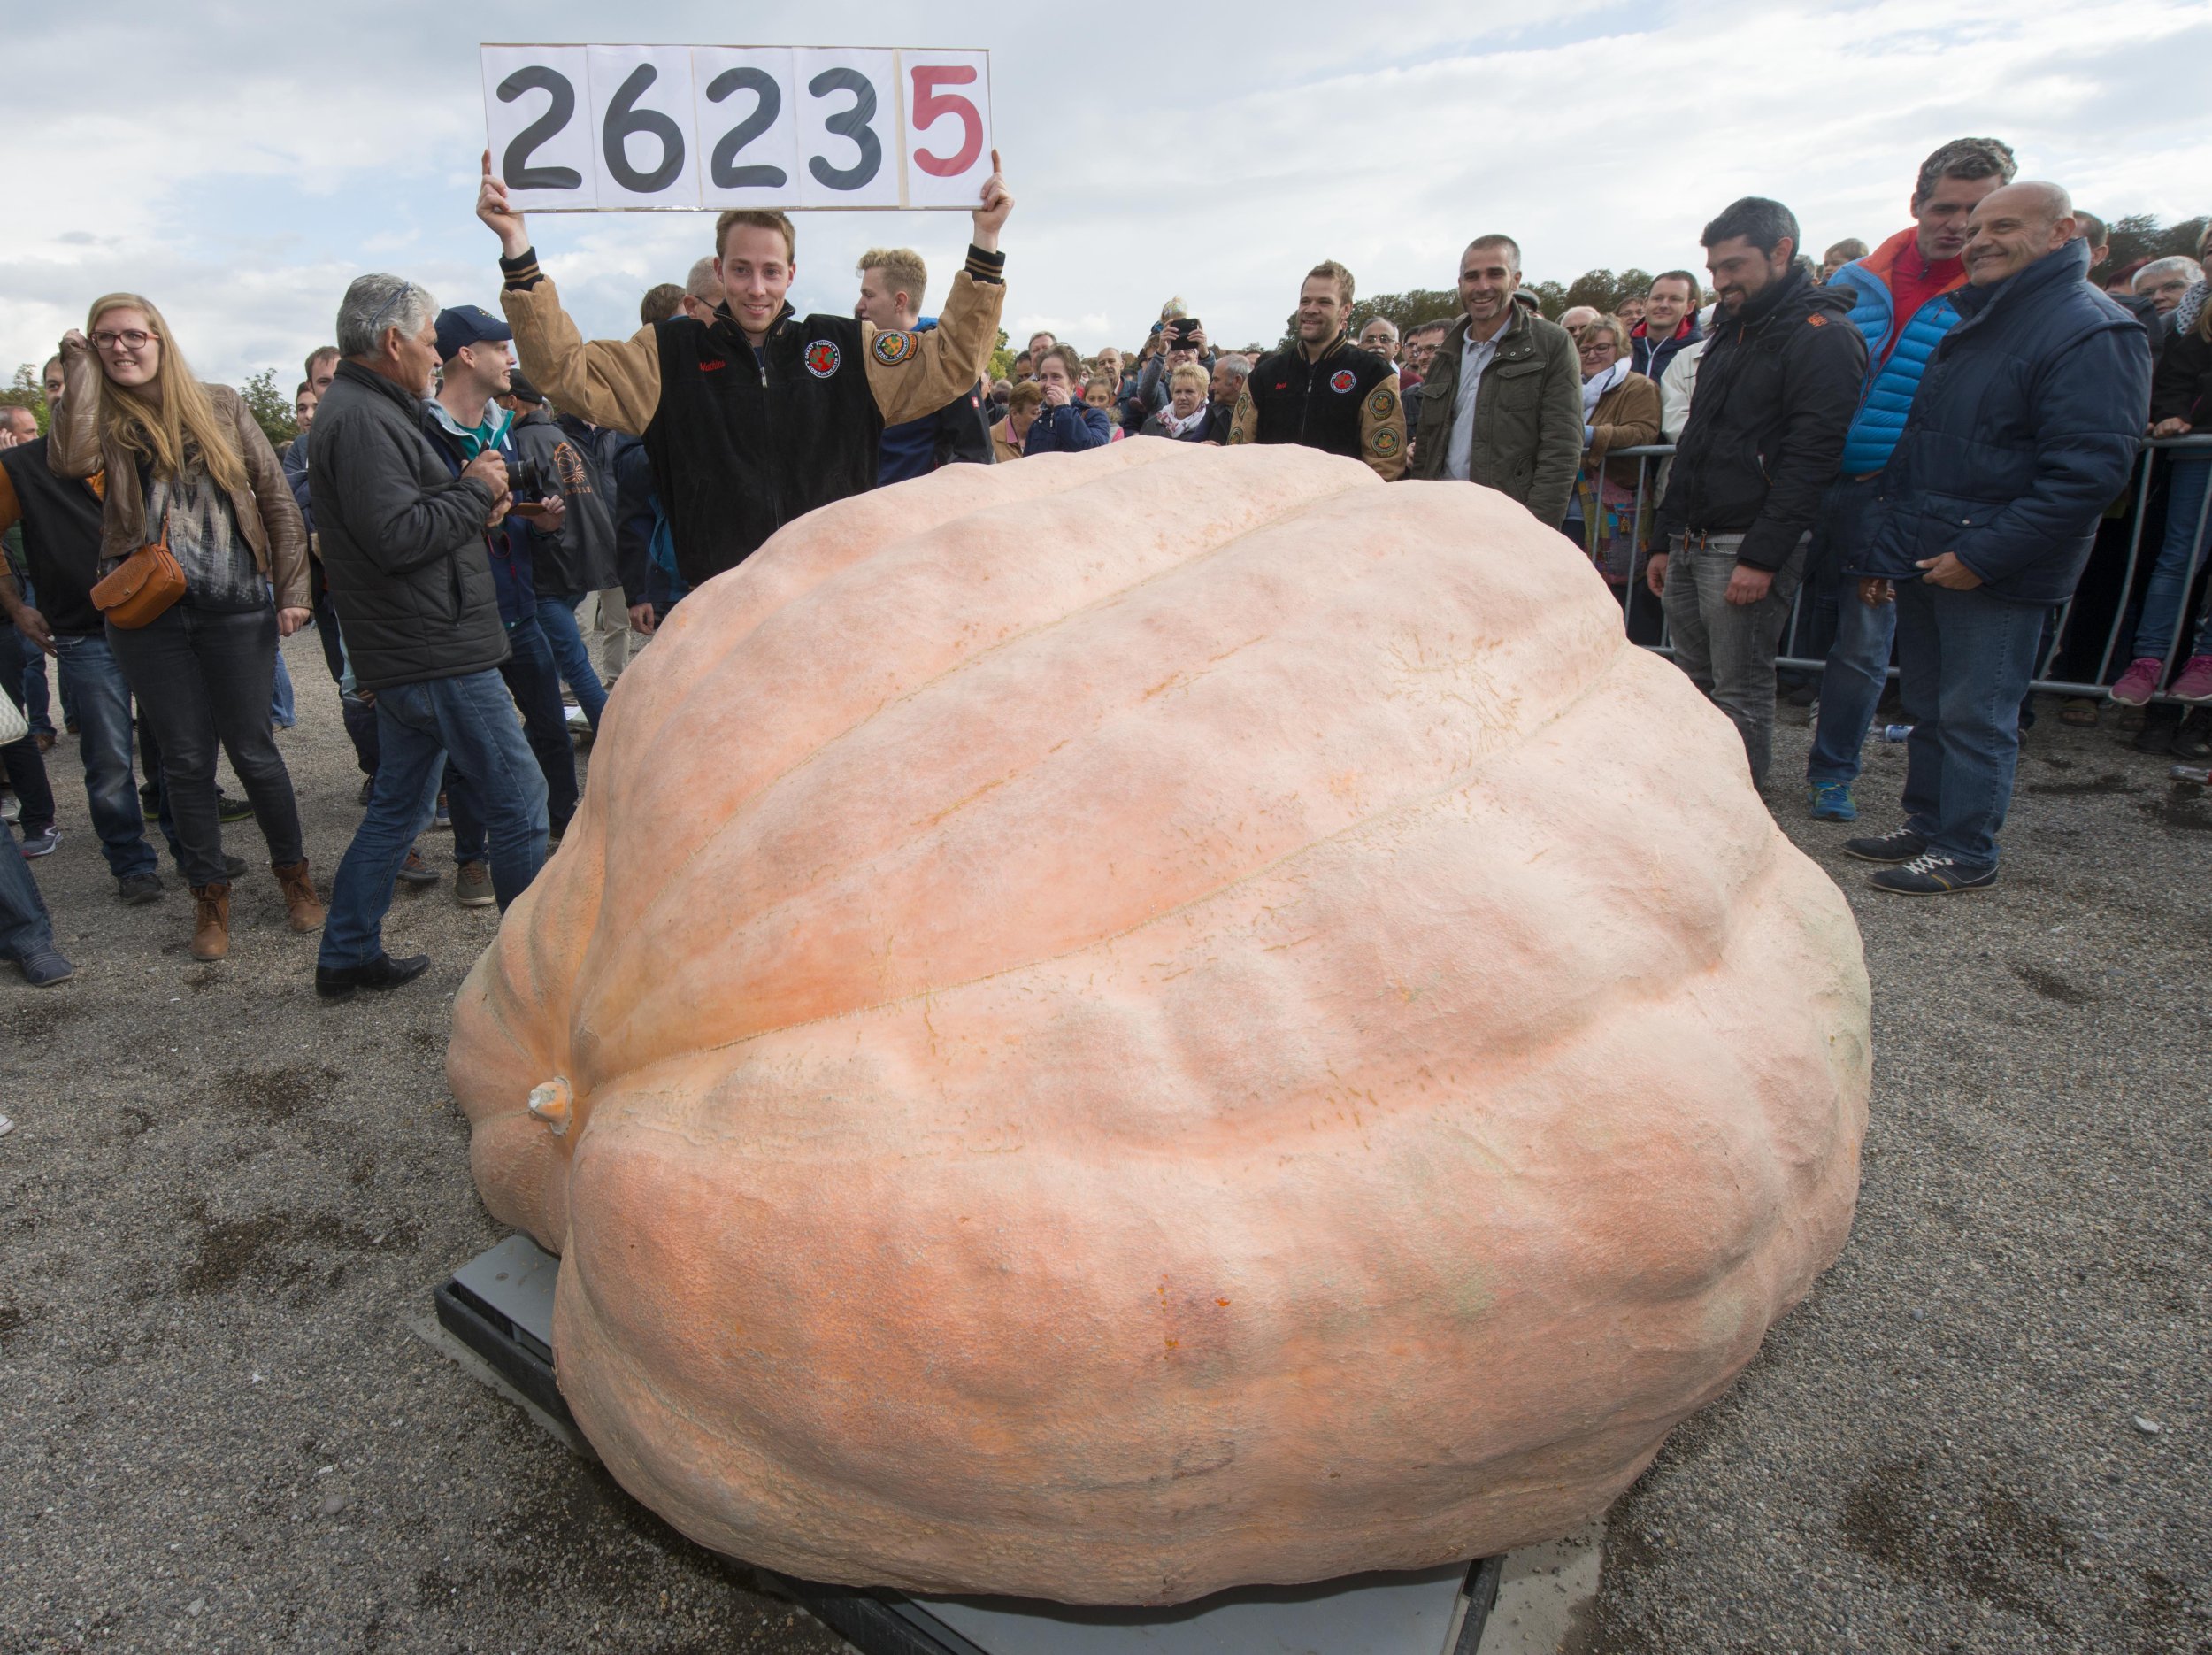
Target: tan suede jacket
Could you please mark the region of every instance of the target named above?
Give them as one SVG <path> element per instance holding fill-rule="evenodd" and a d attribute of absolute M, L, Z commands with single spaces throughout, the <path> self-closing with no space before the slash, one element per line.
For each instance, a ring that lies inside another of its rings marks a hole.
<path fill-rule="evenodd" d="M 228 491 L 238 527 L 254 554 L 258 569 L 274 585 L 277 607 L 306 609 L 311 607 L 305 527 L 273 448 L 233 389 L 213 384 L 206 388 L 219 416 L 231 424 L 248 475 L 248 488 Z M 48 447 L 49 466 L 58 476 L 84 479 L 104 470 L 109 484 L 104 496 L 102 566 L 128 556 L 153 538 L 146 521 L 144 489 L 137 485 L 136 457 L 101 440 L 96 425 L 96 378 L 102 369 L 87 351 L 65 351 L 62 360 L 67 391 L 58 417 L 52 422 Z"/>

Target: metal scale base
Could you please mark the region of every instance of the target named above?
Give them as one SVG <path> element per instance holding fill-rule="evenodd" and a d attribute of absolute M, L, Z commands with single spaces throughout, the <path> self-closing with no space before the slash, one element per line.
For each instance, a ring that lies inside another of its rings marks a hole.
<path fill-rule="evenodd" d="M 854 1589 L 773 1576 L 794 1599 L 867 1655 L 1474 1655 L 1497 1593 L 1502 1559 L 1490 1559 L 1413 1573 L 1368 1574 L 1307 1586 L 1243 1588 L 1171 1609 L 1085 1607 L 1011 1598 L 916 1597 L 882 1589 Z M 588 1454 L 555 1382 L 551 1347 L 553 1293 L 559 1261 L 517 1235 L 467 1262 L 434 1291 L 437 1320 L 445 1331 L 480 1359 L 557 1436 Z"/>

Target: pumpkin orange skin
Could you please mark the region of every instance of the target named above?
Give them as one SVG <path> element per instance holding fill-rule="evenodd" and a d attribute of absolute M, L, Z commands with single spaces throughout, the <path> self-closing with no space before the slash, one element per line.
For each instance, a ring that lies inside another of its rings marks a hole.
<path fill-rule="evenodd" d="M 1749 783 L 1738 735 L 1671 665 L 1624 641 L 1617 604 L 1569 542 L 1486 489 L 1376 480 L 1364 466 L 1307 451 L 1136 441 L 997 467 L 957 466 L 811 514 L 688 600 L 620 681 L 575 825 L 458 996 L 449 1067 L 489 1209 L 561 1255 L 555 1341 L 561 1388 L 590 1441 L 627 1490 L 704 1544 L 814 1580 L 1140 1604 L 1488 1554 L 1561 1533 L 1611 1502 L 1681 1419 L 1720 1392 L 1845 1243 L 1869 1081 L 1868 990 L 1855 927 L 1837 889 L 1779 833 Z M 526 1103 L 557 1076 L 574 1100 L 557 1135 Z"/>

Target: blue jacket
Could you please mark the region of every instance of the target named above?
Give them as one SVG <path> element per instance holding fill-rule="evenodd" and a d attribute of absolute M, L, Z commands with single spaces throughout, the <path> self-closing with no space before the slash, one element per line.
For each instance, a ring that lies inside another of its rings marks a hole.
<path fill-rule="evenodd" d="M 1927 300 L 1903 323 L 1903 331 L 1886 361 L 1881 357 L 1896 320 L 1889 275 L 1896 258 L 1916 240 L 1916 228 L 1900 232 L 1867 257 L 1840 268 L 1826 285 L 1849 290 L 1855 296 L 1849 317 L 1865 337 L 1870 371 L 1857 412 L 1847 435 L 1841 466 L 1843 475 L 1855 477 L 1879 471 L 1886 464 L 1904 428 L 1927 365 L 1941 340 L 1959 319 L 1955 289 Z"/>
<path fill-rule="evenodd" d="M 1882 480 L 1865 551 L 1846 573 L 1902 580 L 1919 576 L 1918 562 L 1952 552 L 2000 598 L 2027 604 L 2054 604 L 2069 597 L 2089 556 L 2098 520 L 2128 481 L 2147 420 L 2152 364 L 2143 326 L 2086 281 L 2088 247 L 2077 240 L 1993 286 L 1962 288 L 1953 297 L 1962 318 L 1937 346 Z"/>
<path fill-rule="evenodd" d="M 1105 445 L 1111 441 L 1113 427 L 1105 410 L 1074 403 L 1056 409 L 1041 408 L 1024 441 L 1025 458 L 1052 451 L 1081 451 Z"/>

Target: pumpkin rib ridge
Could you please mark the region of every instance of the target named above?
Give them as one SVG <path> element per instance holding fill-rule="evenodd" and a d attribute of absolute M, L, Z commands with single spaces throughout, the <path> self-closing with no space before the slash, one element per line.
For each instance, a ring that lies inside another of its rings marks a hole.
<path fill-rule="evenodd" d="M 1058 623 L 1047 623 L 1005 639 L 892 697 L 773 776 L 765 779 L 698 842 L 660 890 L 626 906 L 649 920 L 665 904 L 685 907 L 677 875 L 755 825 L 759 811 L 777 790 L 810 768 L 837 743 L 856 737 L 868 723 L 955 683 L 963 672 L 1004 665 L 1003 651 L 1040 644 Z M 837 862 L 833 877 L 842 879 L 911 851 L 950 816 L 1016 779 L 1042 777 L 1062 751 L 1158 715 L 1148 704 L 1158 686 L 1140 692 L 1132 684 L 1102 696 L 1094 717 L 1048 746 L 1010 756 L 1014 766 L 990 782 L 971 789 L 933 815 L 857 851 L 857 860 Z M 1275 643 L 1294 647 L 1297 630 L 1363 588 L 1386 588 L 1394 571 L 1348 562 L 1328 589 L 1304 593 L 1281 613 L 1269 617 L 1265 629 L 1171 676 L 1178 693 L 1191 690 L 1247 650 Z M 1576 695 L 1556 704 L 1544 720 L 1517 734 L 1514 747 L 1539 740 L 1551 720 L 1571 714 L 1583 695 L 1605 682 L 1620 656 L 1614 650 Z M 748 926 L 825 889 L 830 881 L 818 875 L 780 890 L 772 902 L 747 913 Z M 1102 598 L 1089 610 L 1128 601 L 1143 588 L 1200 566 L 1202 560 L 1192 558 Z M 1227 553 L 1235 543 L 1230 541 L 1216 550 Z"/>
<path fill-rule="evenodd" d="M 810 1018 L 670 1053 L 656 1063 L 731 1050 L 769 1035 L 828 1024 L 988 982 L 1019 972 L 1075 958 L 1094 948 L 1131 936 L 1158 922 L 1187 913 L 1294 861 L 1318 848 L 1335 843 L 1403 813 L 1443 801 L 1465 789 L 1490 764 L 1517 750 L 1502 750 L 1483 756 L 1471 769 L 1456 774 L 1448 784 L 1426 794 L 1401 798 L 1380 809 L 1226 880 L 1203 892 L 1158 911 L 1133 924 L 1085 941 L 1079 946 L 1015 962 L 1000 968 L 952 982 L 931 984 L 923 989 Z M 1531 740 L 1558 719 L 1571 712 L 1609 676 L 1629 646 L 1624 643 L 1600 674 L 1529 734 Z M 1775 862 L 1770 844 L 1763 868 Z"/>
<path fill-rule="evenodd" d="M 660 901 L 669 886 L 764 794 L 812 765 L 822 754 L 868 725 L 887 710 L 909 703 L 973 666 L 991 659 L 1008 648 L 1040 637 L 1090 615 L 1162 579 L 1204 565 L 1250 536 L 1294 520 L 1296 516 L 1351 492 L 1356 483 L 1327 494 L 1295 500 L 1276 515 L 1097 597 L 989 643 L 940 668 L 930 676 L 879 700 L 856 720 L 812 743 L 789 766 L 762 781 L 752 791 L 734 801 L 725 821 L 669 867 L 659 887 L 641 898 L 646 908 Z M 710 687 L 713 667 L 695 672 L 692 684 L 658 721 L 664 727 Z M 761 619 L 760 625 L 809 600 L 862 564 L 854 564 L 825 580 Z M 933 535 L 985 513 L 973 512 L 930 529 Z M 717 669 L 737 651 L 734 646 L 715 660 Z"/>

